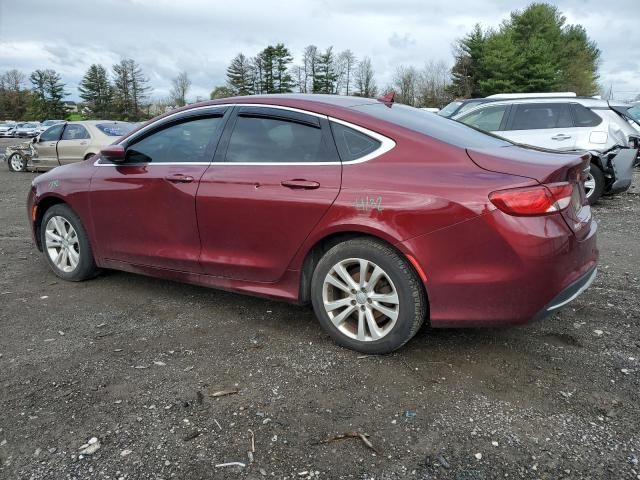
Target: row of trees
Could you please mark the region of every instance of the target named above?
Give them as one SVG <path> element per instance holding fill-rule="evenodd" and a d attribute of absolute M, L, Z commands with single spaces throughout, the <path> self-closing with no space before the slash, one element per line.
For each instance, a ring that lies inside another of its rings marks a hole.
<path fill-rule="evenodd" d="M 421 69 L 411 66 L 399 66 L 382 92 L 395 90 L 399 102 L 417 106 L 442 106 L 455 97 L 478 97 L 500 92 L 574 91 L 580 95 L 592 95 L 598 92 L 598 64 L 601 53 L 581 25 L 566 25 L 566 19 L 554 5 L 534 2 L 522 11 L 515 11 L 496 29 L 485 29 L 478 24 L 466 35 L 454 43 L 454 65 L 450 70 L 444 62 L 427 62 Z M 216 87 L 211 93 L 211 99 L 238 95 L 284 93 L 290 92 L 352 95 L 374 98 L 379 92 L 371 59 L 367 57 L 358 59 L 350 49 L 336 52 L 332 46 L 322 49 L 312 44 L 304 48 L 300 61 L 296 63 L 290 50 L 282 42 L 265 48 L 253 57 L 240 53 L 234 57 L 226 70 L 226 84 Z M 186 105 L 191 84 L 187 72 L 182 72 L 173 79 L 169 98 L 157 102 L 153 111 L 149 101 L 150 84 L 138 64 L 133 59 L 123 59 L 108 71 L 104 66 L 95 64 L 90 66 L 79 86 L 79 95 L 86 103 L 85 114 L 91 118 L 101 117 L 137 121 L 176 106 Z M 0 75 L 0 118 L 61 118 L 65 114 L 63 98 L 68 94 L 59 74 L 52 70 L 37 70 L 27 77 L 15 69 Z"/>
<path fill-rule="evenodd" d="M 240 53 L 233 58 L 227 69 L 227 78 L 226 85 L 217 87 L 211 94 L 211 98 L 220 98 L 233 95 L 242 95 L 299 92 L 304 93 L 358 95 L 368 97 L 375 96 L 378 90 L 375 80 L 375 76 L 370 59 L 366 57 L 358 61 L 351 49 L 336 53 L 332 46 L 322 50 L 312 44 L 304 49 L 301 62 L 295 65 L 290 51 L 283 43 L 274 45 L 270 45 L 253 57 Z"/>
<path fill-rule="evenodd" d="M 461 97 L 482 97 L 496 93 L 523 92 L 573 91 L 580 95 L 592 95 L 598 92 L 598 67 L 600 51 L 581 25 L 566 25 L 566 19 L 556 7 L 545 3 L 533 3 L 522 11 L 515 11 L 496 29 L 484 29 L 478 25 L 454 45 L 454 65 L 451 71 L 452 79 L 452 94 Z"/>

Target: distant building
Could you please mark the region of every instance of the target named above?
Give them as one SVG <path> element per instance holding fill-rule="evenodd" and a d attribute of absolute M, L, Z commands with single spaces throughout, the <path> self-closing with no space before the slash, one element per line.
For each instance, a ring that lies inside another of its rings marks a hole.
<path fill-rule="evenodd" d="M 66 108 L 68 112 L 78 112 L 78 106 L 76 102 L 72 101 L 65 101 L 64 103 Z"/>

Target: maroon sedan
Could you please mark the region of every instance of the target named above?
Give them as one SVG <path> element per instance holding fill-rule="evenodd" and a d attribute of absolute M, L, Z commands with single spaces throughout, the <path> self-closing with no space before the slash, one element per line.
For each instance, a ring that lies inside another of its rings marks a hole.
<path fill-rule="evenodd" d="M 73 282 L 94 277 L 100 268 L 115 269 L 312 305 L 321 324 L 339 344 L 367 353 L 387 353 L 407 343 L 426 320 L 434 327 L 459 327 L 522 323 L 544 317 L 577 297 L 594 280 L 597 260 L 596 229 L 581 181 L 589 162 L 588 156 L 544 152 L 521 147 L 428 112 L 386 101 L 349 97 L 310 95 L 280 95 L 235 98 L 192 105 L 151 120 L 90 160 L 54 169 L 34 180 L 27 204 L 35 240 L 56 275 Z"/>

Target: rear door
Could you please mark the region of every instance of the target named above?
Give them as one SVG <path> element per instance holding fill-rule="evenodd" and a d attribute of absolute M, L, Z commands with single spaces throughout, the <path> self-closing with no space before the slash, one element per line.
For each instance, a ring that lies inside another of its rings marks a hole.
<path fill-rule="evenodd" d="M 514 105 L 505 130 L 500 135 L 516 143 L 557 150 L 574 150 L 578 133 L 574 126 L 569 105 L 565 103 L 521 103 Z"/>
<path fill-rule="evenodd" d="M 34 165 L 50 168 L 59 165 L 57 154 L 57 144 L 62 135 L 65 124 L 59 124 L 51 127 L 44 132 L 38 137 L 38 141 L 35 143 L 34 147 L 37 152 L 37 157 L 32 160 Z"/>
<path fill-rule="evenodd" d="M 341 166 L 326 117 L 282 108 L 255 106 L 237 107 L 217 150 L 215 160 L 202 177 L 197 197 L 197 216 L 202 245 L 201 265 L 206 274 L 258 282 L 274 282 L 281 277 L 300 246 L 337 197 L 341 182 Z"/>
<path fill-rule="evenodd" d="M 84 159 L 84 154 L 91 140 L 91 137 L 88 131 L 83 125 L 80 124 L 68 123 L 64 131 L 61 139 L 58 143 L 57 150 L 59 162 L 63 165 L 80 161 Z"/>

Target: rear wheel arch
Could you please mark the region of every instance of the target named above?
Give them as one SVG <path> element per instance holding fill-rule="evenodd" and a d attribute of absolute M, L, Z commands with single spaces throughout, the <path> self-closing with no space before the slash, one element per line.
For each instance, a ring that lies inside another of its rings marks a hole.
<path fill-rule="evenodd" d="M 325 253 L 338 244 L 351 240 L 358 239 L 369 239 L 383 244 L 393 249 L 403 258 L 404 258 L 409 266 L 416 274 L 420 278 L 420 274 L 405 253 L 396 247 L 390 242 L 380 236 L 374 234 L 357 231 L 344 231 L 330 234 L 320 239 L 310 248 L 306 254 L 301 268 L 299 294 L 299 302 L 303 304 L 308 304 L 311 299 L 311 282 L 314 270 Z M 428 303 L 428 294 L 425 284 L 421 282 L 424 293 Z"/>

